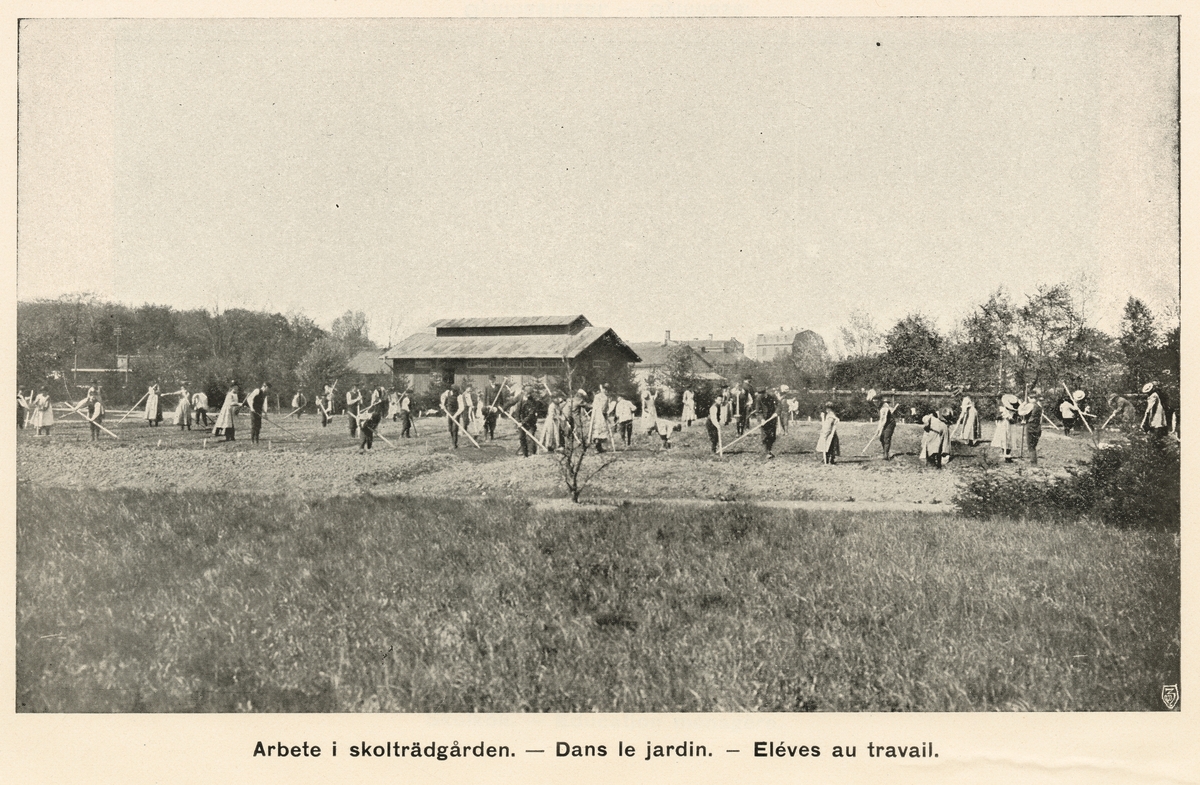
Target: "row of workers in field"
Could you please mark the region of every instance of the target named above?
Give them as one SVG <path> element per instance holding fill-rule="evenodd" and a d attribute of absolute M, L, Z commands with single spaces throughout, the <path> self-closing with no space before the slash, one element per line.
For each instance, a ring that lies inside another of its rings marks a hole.
<path fill-rule="evenodd" d="M 670 448 L 671 434 L 698 421 L 693 390 L 683 391 L 681 422 L 658 417 L 658 396 L 652 388 L 642 391 L 639 408 L 622 394 L 611 394 L 603 383 L 592 397 L 581 389 L 567 396 L 529 383 L 517 388 L 492 377 L 484 388 L 448 386 L 441 395 L 438 408 L 425 413 L 444 416 L 452 446 L 458 448 L 461 434 L 478 446 L 475 436 L 491 441 L 501 414 L 517 424 L 521 455 L 586 443 L 601 453 L 617 444 L 629 448 L 640 417 L 640 432 L 656 436 L 664 449 Z M 713 453 L 720 453 L 752 431 L 759 431 L 765 456 L 771 460 L 778 433 L 797 419 L 797 404 L 787 385 L 757 391 L 750 377 L 717 393 L 704 419 Z M 1036 466 L 1043 422 L 1069 433 L 1080 426 L 1092 431 L 1091 414 L 1082 389 L 1062 396 L 1056 407 L 1061 426 L 1048 417 L 1042 406 L 1040 389 L 1027 393 L 1024 402 L 1011 393 L 1001 396 L 991 444 L 1010 463 L 1017 448 Z M 412 390 L 362 389 L 353 384 L 344 394 L 344 409 L 351 437 L 360 439 L 360 450 L 371 449 L 380 422 L 387 416 L 401 424 L 401 437 L 410 437 L 416 428 Z M 970 397 L 963 396 L 956 416 L 950 406 L 923 416 L 920 458 L 938 469 L 951 456 L 950 445 L 956 441 L 974 447 L 982 441 L 979 415 Z M 163 394 L 156 383 L 147 389 L 142 417 L 152 428 L 164 422 L 162 398 L 177 397 L 171 423 L 181 428 L 210 427 L 208 399 L 203 390 L 192 394 L 184 383 L 179 390 Z M 232 442 L 236 437 L 236 417 L 244 407 L 250 413 L 250 441 L 259 442 L 271 385 L 265 381 L 242 398 L 240 385 L 233 380 L 212 426 L 213 434 Z M 1178 433 L 1178 420 L 1165 393 L 1155 381 L 1141 390 L 1148 397 L 1139 427 L 1158 437 Z M 44 387 L 27 398 L 18 393 L 19 425 L 37 427 L 39 435 L 48 434 L 55 414 Z M 822 407 L 816 451 L 825 463 L 835 463 L 840 453 L 837 407 L 830 401 Z M 891 440 L 900 417 L 900 405 L 891 397 L 881 397 L 875 436 L 882 448 L 884 460 L 892 460 Z M 69 407 L 90 422 L 92 440 L 99 440 L 105 413 L 99 386 L 94 380 L 82 401 Z M 336 381 L 326 385 L 314 401 L 323 426 L 335 419 L 340 398 Z M 1124 397 L 1110 395 L 1111 416 L 1099 427 L 1132 425 L 1137 409 Z M 297 391 L 290 416 L 299 417 L 309 402 Z M 737 436 L 726 446 L 722 427 L 734 422 Z M 867 391 L 867 401 L 878 397 L 874 391 Z M 752 417 L 761 423 L 751 428 Z"/>

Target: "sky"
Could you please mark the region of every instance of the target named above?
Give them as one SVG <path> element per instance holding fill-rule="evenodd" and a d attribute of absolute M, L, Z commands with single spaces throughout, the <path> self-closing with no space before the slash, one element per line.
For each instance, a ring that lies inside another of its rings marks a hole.
<path fill-rule="evenodd" d="M 732 335 L 749 344 L 757 332 L 813 328 L 831 344 L 852 310 L 867 312 L 885 329 L 906 314 L 920 311 L 946 331 L 1001 285 L 1019 302 L 1041 284 L 1073 283 L 1091 292 L 1087 312 L 1096 326 L 1114 333 L 1130 294 L 1175 319 L 1179 302 L 1178 27 L 1173 17 L 1024 18 L 329 20 L 24 20 L 19 32 L 18 298 L 33 299 L 84 291 L 131 305 L 155 303 L 182 309 L 243 307 L 306 315 L 325 327 L 347 310 L 364 311 L 376 342 L 401 339 L 435 319 L 456 316 L 583 314 L 629 341 Z"/>

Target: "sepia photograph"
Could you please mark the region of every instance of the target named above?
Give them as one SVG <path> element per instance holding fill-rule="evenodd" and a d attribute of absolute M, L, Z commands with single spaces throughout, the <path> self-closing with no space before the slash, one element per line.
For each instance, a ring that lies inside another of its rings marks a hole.
<path fill-rule="evenodd" d="M 16 29 L 15 708 L 16 714 L 354 713 L 780 713 L 1181 712 L 1181 29 L 1178 15 L 1093 17 L 279 18 L 21 18 Z M 702 742 L 653 745 L 638 737 L 637 757 L 711 755 Z M 463 758 L 510 749 L 460 738 Z M 388 755 L 429 755 L 406 737 Z M 596 745 L 564 742 L 568 755 L 597 755 Z M 933 758 L 919 740 L 900 754 Z"/>

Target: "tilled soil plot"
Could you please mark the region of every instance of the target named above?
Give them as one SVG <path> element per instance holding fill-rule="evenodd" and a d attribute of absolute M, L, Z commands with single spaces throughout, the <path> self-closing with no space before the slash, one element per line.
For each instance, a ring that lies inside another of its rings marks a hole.
<path fill-rule="evenodd" d="M 130 487 L 165 490 L 213 490 L 325 497 L 356 494 L 544 498 L 567 495 L 556 456 L 541 454 L 527 459 L 518 456 L 515 426 L 503 421 L 495 442 L 482 441 L 478 450 L 463 436 L 457 450 L 451 449 L 443 419 L 420 420 L 417 438 L 401 439 L 395 423 L 385 423 L 372 451 L 362 454 L 341 419 L 322 429 L 312 417 L 266 425 L 259 445 L 248 442 L 248 428 L 239 428 L 236 442 L 224 442 L 206 432 L 147 426 L 132 419 L 112 428 L 121 439 L 90 444 L 85 423 L 56 425 L 52 437 L 37 437 L 28 431 L 18 432 L 17 479 L 49 486 L 92 488 Z M 894 440 L 895 460 L 883 462 L 871 423 L 841 423 L 842 456 L 836 465 L 824 466 L 816 453 L 817 423 L 797 422 L 777 440 L 774 460 L 766 460 L 758 432 L 737 443 L 723 459 L 712 455 L 702 423 L 676 433 L 666 451 L 657 436 L 635 435 L 632 447 L 587 456 L 584 474 L 600 469 L 586 486 L 584 497 L 612 499 L 806 500 L 945 504 L 951 501 L 963 469 L 997 457 L 987 446 L 955 445 L 955 457 L 940 471 L 918 463 L 920 426 L 900 425 Z M 1040 472 L 1059 473 L 1090 456 L 1091 441 L 1049 432 L 1042 437 Z M 1005 470 L 1029 469 L 1020 458 Z M 724 433 L 725 444 L 737 437 L 731 425 Z"/>

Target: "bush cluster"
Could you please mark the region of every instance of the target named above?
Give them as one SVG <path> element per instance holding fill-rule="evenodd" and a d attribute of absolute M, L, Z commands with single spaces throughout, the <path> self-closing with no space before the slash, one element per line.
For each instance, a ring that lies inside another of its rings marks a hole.
<path fill-rule="evenodd" d="M 1180 528 L 1180 461 L 1178 444 L 1172 440 L 1153 438 L 1136 432 L 1126 443 L 1098 448 L 1092 460 L 1082 468 L 1069 470 L 1069 476 L 1050 479 L 1022 471 L 1013 474 L 991 466 L 976 470 L 963 481 L 954 501 L 964 515 L 979 518 L 997 516 L 1034 519 L 1051 519 L 1088 516 L 1120 528 L 1178 532 Z"/>

